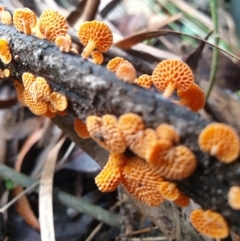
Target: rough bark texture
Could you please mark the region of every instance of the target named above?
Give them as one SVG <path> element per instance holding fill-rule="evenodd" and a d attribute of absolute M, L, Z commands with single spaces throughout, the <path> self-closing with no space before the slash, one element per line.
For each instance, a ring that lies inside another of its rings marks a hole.
<path fill-rule="evenodd" d="M 0 38 L 5 38 L 9 41 L 13 60 L 7 67 L 11 69 L 11 77 L 16 78 L 21 81 L 22 74 L 27 71 L 40 76 L 45 77 L 48 82 L 54 91 L 58 91 L 66 95 L 69 101 L 69 106 L 68 110 L 71 116 L 66 118 L 56 117 L 53 121 L 62 129 L 83 149 L 102 165 L 106 162 L 107 154 L 91 140 L 80 140 L 73 131 L 72 116 L 77 117 L 83 120 L 89 115 L 97 115 L 101 116 L 106 113 L 118 116 L 124 113 L 133 112 L 142 116 L 147 127 L 155 128 L 159 123 L 168 123 L 174 126 L 181 136 L 181 144 L 188 146 L 197 156 L 198 166 L 193 175 L 185 180 L 176 182 L 180 189 L 197 203 L 206 209 L 212 209 L 220 213 L 225 217 L 233 231 L 240 233 L 240 211 L 236 211 L 230 208 L 227 203 L 227 194 L 230 187 L 234 184 L 240 185 L 240 158 L 233 163 L 228 165 L 220 163 L 217 159 L 212 157 L 200 151 L 197 142 L 198 136 L 200 132 L 209 122 L 204 119 L 197 114 L 192 113 L 185 108 L 178 106 L 163 98 L 158 92 L 145 90 L 137 86 L 123 83 L 114 75 L 101 66 L 97 66 L 87 61 L 83 61 L 79 55 L 67 54 L 63 54 L 52 43 L 19 33 L 12 27 L 5 26 L 0 24 Z M 166 236 L 170 237 L 171 239 L 182 240 L 180 233 L 183 231 L 180 225 L 180 231 L 170 235 L 164 230 Z M 144 206 L 143 208 L 146 213 L 157 213 L 152 208 Z M 198 240 L 201 238 L 195 233 L 191 231 L 196 239 L 192 238 L 191 240 Z M 185 222 L 185 231 L 192 228 Z M 156 214 L 154 223 L 165 222 L 157 220 L 158 215 Z M 160 207 L 162 213 L 166 211 L 166 217 L 168 210 Z M 174 212 L 176 215 L 176 207 Z"/>

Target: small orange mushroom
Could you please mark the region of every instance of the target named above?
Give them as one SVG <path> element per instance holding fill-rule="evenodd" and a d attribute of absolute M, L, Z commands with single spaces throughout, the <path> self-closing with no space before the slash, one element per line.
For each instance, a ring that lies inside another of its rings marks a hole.
<path fill-rule="evenodd" d="M 0 57 L 1 61 L 5 64 L 9 64 L 10 63 L 12 59 L 12 55 L 11 55 L 8 41 L 6 39 L 0 38 Z"/>
<path fill-rule="evenodd" d="M 53 106 L 51 102 L 48 102 L 48 109 L 53 113 L 57 113 L 57 111 L 55 107 Z"/>
<path fill-rule="evenodd" d="M 13 80 L 13 84 L 16 90 L 18 100 L 21 104 L 25 106 L 26 105 L 24 100 L 24 96 L 23 91 L 24 93 L 24 87 L 22 83 L 17 80 Z"/>
<path fill-rule="evenodd" d="M 173 143 L 178 143 L 180 138 L 177 132 L 173 126 L 168 124 L 160 124 L 156 129 L 156 131 L 158 138 L 168 140 L 172 142 Z"/>
<path fill-rule="evenodd" d="M 68 31 L 68 27 L 66 19 L 58 12 L 50 9 L 48 9 L 44 11 L 43 12 L 40 16 L 39 21 L 39 29 L 40 31 L 44 36 L 47 39 L 54 42 L 57 37 L 61 35 L 63 36 L 66 35 L 67 31 Z"/>
<path fill-rule="evenodd" d="M 240 210 L 240 187 L 238 186 L 232 186 L 229 191 L 228 194 L 228 203 L 230 207 L 236 210 Z"/>
<path fill-rule="evenodd" d="M 10 13 L 11 12 L 5 11 L 1 11 L 0 14 L 1 23 L 8 25 L 12 25 L 12 17 Z"/>
<path fill-rule="evenodd" d="M 197 210 L 192 211 L 190 215 L 190 220 L 195 229 L 202 234 L 216 239 L 221 239 L 225 238 L 229 236 L 229 228 L 224 218 L 218 213 L 214 212 L 211 210 L 206 210 L 206 211 L 199 209 L 195 209 Z"/>
<path fill-rule="evenodd" d="M 93 21 L 87 21 L 81 24 L 78 31 L 78 37 L 80 41 L 85 47 L 82 53 L 82 57 L 85 58 L 83 59 L 88 58 L 94 49 L 98 49 L 100 52 L 105 53 L 111 46 L 113 41 L 113 37 L 112 32 L 108 26 L 108 25 L 102 22 L 95 20 Z"/>
<path fill-rule="evenodd" d="M 164 198 L 168 200 L 173 201 L 177 199 L 180 195 L 180 192 L 175 183 L 170 182 L 166 181 L 160 183 L 159 187 L 161 194 L 163 197 Z"/>
<path fill-rule="evenodd" d="M 100 51 L 96 50 L 94 51 L 93 51 L 91 55 L 92 55 L 93 62 L 96 64 L 97 64 L 101 65 L 104 59 L 103 55 Z"/>
<path fill-rule="evenodd" d="M 57 36 L 55 40 L 55 43 L 59 48 L 61 52 L 70 52 L 70 51 L 72 47 L 72 41 L 71 37 L 67 34 L 66 35 L 62 36 L 64 35 Z"/>
<path fill-rule="evenodd" d="M 174 203 L 178 206 L 183 207 L 187 207 L 189 205 L 190 201 L 189 197 L 188 197 L 185 195 L 180 191 L 179 193 L 180 193 L 179 197 L 175 200 L 174 199 Z"/>
<path fill-rule="evenodd" d="M 122 80 L 126 82 L 133 83 L 133 82 L 136 78 L 136 71 L 134 67 L 129 61 L 125 60 L 124 62 L 120 63 L 117 67 L 116 72 L 115 72 L 117 77 Z"/>
<path fill-rule="evenodd" d="M 109 71 L 115 72 L 119 64 L 125 61 L 125 59 L 120 57 L 116 57 L 112 59 L 108 62 L 108 63 L 106 67 Z"/>
<path fill-rule="evenodd" d="M 24 72 L 26 73 L 23 73 L 22 78 L 23 84 L 26 90 L 29 91 L 31 85 L 32 85 L 35 80 L 35 76 L 32 74 L 28 72 Z"/>
<path fill-rule="evenodd" d="M 33 11 L 28 8 L 19 8 L 15 10 L 13 16 L 13 23 L 16 29 L 19 31 L 23 32 L 28 35 L 31 35 L 31 29 L 35 27 L 37 21 L 36 16 L 36 15 Z"/>
<path fill-rule="evenodd" d="M 43 116 L 51 119 L 56 116 L 56 112 L 52 112 L 49 107 L 49 105 L 47 110 L 43 115 Z"/>
<path fill-rule="evenodd" d="M 153 82 L 152 81 L 152 76 L 145 74 L 142 75 L 135 79 L 133 83 L 134 83 L 146 89 L 150 89 L 151 86 Z"/>
<path fill-rule="evenodd" d="M 3 72 L 4 76 L 8 78 L 9 77 L 11 73 L 10 69 L 4 69 Z"/>
<path fill-rule="evenodd" d="M 57 92 L 52 92 L 50 95 L 49 100 L 50 102 L 56 110 L 57 111 L 64 111 L 67 107 L 68 106 L 68 102 L 66 96 L 63 95 Z"/>
<path fill-rule="evenodd" d="M 176 59 L 169 59 L 161 62 L 157 65 L 153 72 L 152 76 L 152 80 L 154 84 L 159 91 L 164 92 L 163 95 L 166 99 L 167 98 L 172 94 L 175 89 L 182 91 L 185 91 L 192 85 L 194 78 L 193 74 L 191 70 L 188 65 L 180 60 Z"/>
<path fill-rule="evenodd" d="M 89 138 L 90 138 L 90 135 L 87 129 L 87 127 L 85 123 L 84 123 L 80 120 L 76 118 L 75 117 L 74 124 L 74 129 L 78 135 L 80 137 L 84 139 Z"/>
<path fill-rule="evenodd" d="M 210 154 L 211 155 L 216 156 L 219 160 L 220 161 L 224 163 L 230 163 L 237 159 L 238 158 L 240 149 L 239 144 L 239 138 L 237 133 L 235 129 L 232 127 L 226 124 L 218 123 L 213 123 L 208 125 L 205 129 L 203 129 L 199 136 L 198 141 L 201 150 L 205 152 L 209 152 Z"/>

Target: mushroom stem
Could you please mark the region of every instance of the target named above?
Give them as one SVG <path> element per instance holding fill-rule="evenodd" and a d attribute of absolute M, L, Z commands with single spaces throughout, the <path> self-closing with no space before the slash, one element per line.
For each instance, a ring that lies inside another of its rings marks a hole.
<path fill-rule="evenodd" d="M 210 155 L 214 156 L 218 153 L 219 147 L 216 145 L 215 145 L 211 148 L 210 153 Z"/>
<path fill-rule="evenodd" d="M 25 20 L 23 25 L 24 27 L 24 33 L 27 35 L 31 35 L 31 28 L 29 24 L 28 24 Z"/>
<path fill-rule="evenodd" d="M 81 55 L 83 58 L 84 59 L 88 58 L 92 52 L 96 47 L 96 43 L 95 42 L 90 40 L 85 47 Z"/>
<path fill-rule="evenodd" d="M 168 98 L 169 98 L 175 89 L 175 86 L 169 83 L 163 94 L 163 97 Z"/>

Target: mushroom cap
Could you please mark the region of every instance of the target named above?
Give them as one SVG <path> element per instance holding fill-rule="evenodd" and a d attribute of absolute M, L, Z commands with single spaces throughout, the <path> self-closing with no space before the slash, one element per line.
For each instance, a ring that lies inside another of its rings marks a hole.
<path fill-rule="evenodd" d="M 57 113 L 57 111 L 55 107 L 53 106 L 51 102 L 48 102 L 48 108 L 51 112 L 56 113 Z"/>
<path fill-rule="evenodd" d="M 108 63 L 106 67 L 109 71 L 115 72 L 119 64 L 125 61 L 125 59 L 120 57 L 116 57 L 112 59 L 108 62 Z"/>
<path fill-rule="evenodd" d="M 142 119 L 139 115 L 132 113 L 127 113 L 122 115 L 121 115 L 118 121 L 118 126 L 120 129 L 126 142 L 127 146 L 130 146 L 133 141 L 137 136 L 138 132 L 144 130 L 145 128 L 145 126 Z"/>
<path fill-rule="evenodd" d="M 183 91 L 188 89 L 191 85 L 193 83 L 194 77 L 192 72 L 188 65 L 182 61 L 177 59 L 167 59 L 169 60 L 164 60 L 157 65 L 153 72 L 152 76 L 152 80 L 154 84 L 159 91 L 164 92 L 168 85 L 172 85 L 174 89 L 177 89 Z"/>
<path fill-rule="evenodd" d="M 9 77 L 11 73 L 10 69 L 4 69 L 3 73 L 5 77 Z"/>
<path fill-rule="evenodd" d="M 205 95 L 201 88 L 196 84 L 194 82 L 188 89 L 184 91 L 178 90 L 177 93 L 180 98 L 181 98 L 179 102 L 178 103 L 185 106 L 189 107 L 193 112 L 197 112 L 204 107 L 205 103 Z"/>
<path fill-rule="evenodd" d="M 11 12 L 5 11 L 1 11 L 0 15 L 1 23 L 8 25 L 12 25 L 12 17 L 10 13 Z"/>
<path fill-rule="evenodd" d="M 238 186 L 232 186 L 229 191 L 228 194 L 228 203 L 230 207 L 236 210 L 240 210 L 240 187 Z"/>
<path fill-rule="evenodd" d="M 91 21 L 87 21 L 81 24 L 78 31 L 78 37 L 81 43 L 85 46 L 90 42 L 94 42 L 95 44 L 95 48 L 96 48 L 101 52 L 106 52 L 111 46 L 113 42 L 113 37 L 112 32 L 108 25 L 103 22 L 97 21 L 98 20 L 95 20 Z"/>
<path fill-rule="evenodd" d="M 56 116 L 56 112 L 52 112 L 50 108 L 49 109 L 49 105 L 52 106 L 50 105 L 52 104 L 48 103 L 48 107 L 47 111 L 43 114 L 43 116 L 51 119 Z"/>
<path fill-rule="evenodd" d="M 135 79 L 133 83 L 134 83 L 146 89 L 150 89 L 151 86 L 153 82 L 152 81 L 152 76 L 150 75 L 144 74 Z"/>
<path fill-rule="evenodd" d="M 177 132 L 173 126 L 168 124 L 160 124 L 156 129 L 156 133 L 158 137 L 158 138 L 168 140 L 172 142 L 173 143 L 178 143 L 180 139 L 180 138 Z"/>
<path fill-rule="evenodd" d="M 67 108 L 68 104 L 68 102 L 66 96 L 65 96 L 58 92 L 52 92 L 50 95 L 49 100 L 50 102 L 57 111 L 63 111 Z"/>
<path fill-rule="evenodd" d="M 89 132 L 91 137 L 101 146 L 106 149 L 111 153 L 123 153 L 127 147 L 125 141 L 121 132 L 117 124 L 117 120 L 115 116 L 113 115 L 105 115 L 101 118 L 96 116 L 91 116 L 87 117 L 86 122 L 87 128 Z"/>
<path fill-rule="evenodd" d="M 16 90 L 18 100 L 21 104 L 25 106 L 27 104 L 25 104 L 23 92 L 24 92 L 24 87 L 22 83 L 17 80 L 13 80 L 13 84 Z"/>
<path fill-rule="evenodd" d="M 190 201 L 189 197 L 188 197 L 185 195 L 180 191 L 179 194 L 180 194 L 179 196 L 175 201 L 174 199 L 174 203 L 178 206 L 183 207 L 187 207 L 189 205 Z"/>
<path fill-rule="evenodd" d="M 90 135 L 87 129 L 87 127 L 85 123 L 84 123 L 80 120 L 76 118 L 75 117 L 74 124 L 74 129 L 78 135 L 80 137 L 84 139 L 89 138 L 90 138 Z"/>
<path fill-rule="evenodd" d="M 159 206 L 164 200 L 161 194 L 159 189 L 157 188 L 163 180 L 146 162 L 141 159 L 137 157 L 131 157 L 127 162 L 124 167 L 122 171 L 122 183 L 125 189 L 137 199 L 151 206 Z"/>
<path fill-rule="evenodd" d="M 220 161 L 224 163 L 230 163 L 237 159 L 239 155 L 239 138 L 237 133 L 235 129 L 232 127 L 226 124 L 218 123 L 213 123 L 208 125 L 205 129 L 203 129 L 199 136 L 198 141 L 201 150 L 205 152 L 209 152 L 212 155 L 216 156 L 219 160 Z"/>
<path fill-rule="evenodd" d="M 31 34 L 31 30 L 30 33 L 26 31 L 26 27 L 31 29 L 31 28 L 35 27 L 37 20 L 36 15 L 33 11 L 28 8 L 19 8 L 15 10 L 13 16 L 13 23 L 15 27 L 18 31 L 24 32 L 26 34 Z"/>
<path fill-rule="evenodd" d="M 64 16 L 63 16 L 58 12 L 54 10 L 48 9 L 44 11 L 43 12 L 40 16 L 39 21 L 39 29 L 40 31 L 45 37 L 47 39 L 50 41 L 55 41 L 56 37 L 62 35 L 66 35 L 68 28 L 67 22 Z"/>
<path fill-rule="evenodd" d="M 29 91 L 30 87 L 33 83 L 35 80 L 35 76 L 32 74 L 28 72 L 24 72 L 26 73 L 23 73 L 22 78 L 23 84 L 25 88 L 25 90 Z"/>
<path fill-rule="evenodd" d="M 159 187 L 161 194 L 165 200 L 166 199 L 172 201 L 176 200 L 180 195 L 180 192 L 175 183 L 170 182 L 166 181 L 165 181 L 161 183 L 160 183 Z"/>
<path fill-rule="evenodd" d="M 102 63 L 104 59 L 103 55 L 100 51 L 96 50 L 92 52 L 92 56 L 93 62 L 96 64 L 100 64 L 98 65 L 102 64 Z"/>
<path fill-rule="evenodd" d="M 10 52 L 9 44 L 7 40 L 3 38 L 0 38 L 0 58 L 3 63 L 6 64 L 10 63 L 12 59 L 12 56 Z"/>
<path fill-rule="evenodd" d="M 62 36 L 64 35 L 57 36 L 55 40 L 55 43 L 59 48 L 61 52 L 70 52 L 70 51 L 72 47 L 72 41 L 71 37 L 67 34 L 66 35 Z"/>
<path fill-rule="evenodd" d="M 210 237 L 218 239 L 222 239 L 228 237 L 229 233 L 229 229 L 227 224 L 223 217 L 218 213 L 208 210 L 205 211 L 200 209 L 195 209 L 197 210 L 192 211 L 190 215 L 190 220 L 195 229 L 202 234 Z"/>
<path fill-rule="evenodd" d="M 117 67 L 116 72 L 115 72 L 117 77 L 122 80 L 126 82 L 133 83 L 133 82 L 136 78 L 137 75 L 136 72 L 135 68 L 129 61 L 125 60 L 124 62 L 120 63 Z"/>

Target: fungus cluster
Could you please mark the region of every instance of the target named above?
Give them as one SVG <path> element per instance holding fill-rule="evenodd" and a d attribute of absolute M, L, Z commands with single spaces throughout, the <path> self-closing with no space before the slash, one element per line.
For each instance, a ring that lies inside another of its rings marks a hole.
<path fill-rule="evenodd" d="M 1 61 L 5 64 L 9 64 L 10 63 L 12 59 L 12 54 L 11 56 L 9 44 L 7 40 L 3 38 L 0 38 L 0 57 Z"/>

